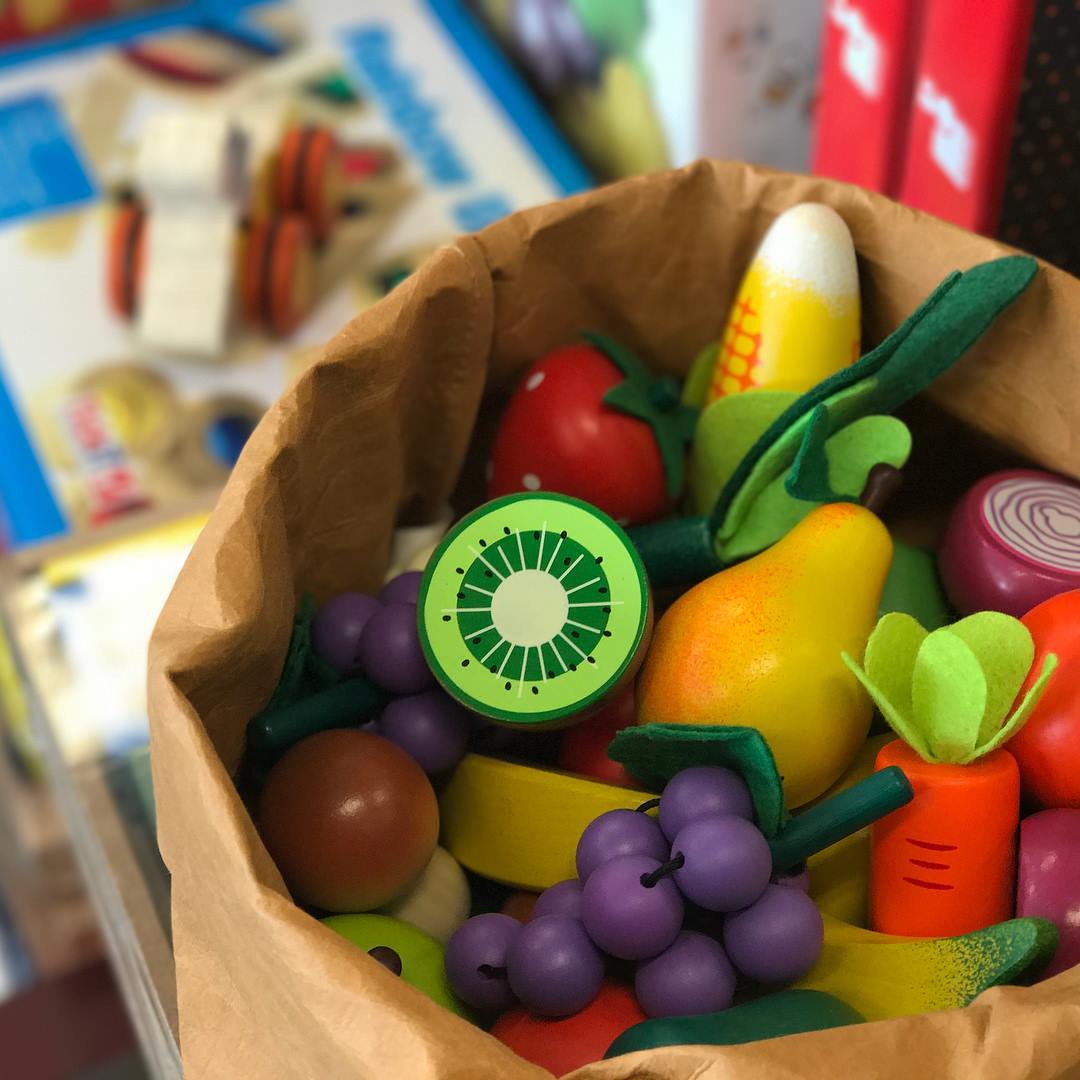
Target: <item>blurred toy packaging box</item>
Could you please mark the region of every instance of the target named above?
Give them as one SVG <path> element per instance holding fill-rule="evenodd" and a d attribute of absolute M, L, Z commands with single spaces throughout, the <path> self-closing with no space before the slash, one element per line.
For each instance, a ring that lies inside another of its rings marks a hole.
<path fill-rule="evenodd" d="M 0 54 L 0 419 L 0 494 L 6 543 L 15 548 L 95 528 L 137 512 L 180 513 L 220 486 L 259 416 L 329 337 L 440 243 L 511 212 L 586 187 L 591 178 L 466 9 L 450 0 L 411 0 L 393 5 L 361 0 L 290 5 L 192 4 L 137 14 L 130 27 L 111 19 L 59 41 L 83 47 Z"/>
<path fill-rule="evenodd" d="M 973 230 L 997 236 L 1074 272 L 1080 221 L 1072 191 L 1080 107 L 1080 7 L 1049 0 L 957 0 L 936 4 L 920 0 L 830 0 L 827 9 L 821 94 L 814 148 L 814 171 L 876 189 Z"/>
<path fill-rule="evenodd" d="M 608 177 L 624 176 L 707 157 L 734 158 L 782 168 L 805 169 L 809 160 L 810 120 L 818 69 L 822 4 L 815 0 L 693 0 L 473 0 L 506 49 L 526 73 L 559 122 L 597 172 Z"/>

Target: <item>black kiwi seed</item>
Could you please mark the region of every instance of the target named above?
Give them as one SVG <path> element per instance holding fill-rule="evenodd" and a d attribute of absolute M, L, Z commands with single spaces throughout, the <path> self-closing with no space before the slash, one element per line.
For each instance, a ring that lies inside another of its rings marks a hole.
<path fill-rule="evenodd" d="M 531 687 L 532 694 L 537 695 L 539 694 L 539 688 L 535 686 Z"/>
<path fill-rule="evenodd" d="M 540 537 L 540 532 L 538 531 L 534 531 L 533 536 L 534 539 L 539 539 Z"/>
<path fill-rule="evenodd" d="M 613 633 L 609 630 L 605 629 L 602 633 L 604 637 L 611 637 Z"/>
<path fill-rule="evenodd" d="M 574 630 L 570 632 L 573 638 L 580 638 L 580 634 L 578 631 Z"/>
<path fill-rule="evenodd" d="M 487 570 L 483 573 L 485 573 L 485 577 L 490 578 L 494 577 L 493 576 L 493 572 L 489 570 Z"/>
<path fill-rule="evenodd" d="M 603 556 L 596 556 L 595 563 L 598 565 L 602 563 L 603 561 Z"/>
<path fill-rule="evenodd" d="M 562 530 L 559 535 L 561 539 L 566 539 L 568 534 L 566 530 Z"/>
<path fill-rule="evenodd" d="M 482 548 L 487 546 L 487 542 L 485 540 L 481 539 L 480 538 L 479 543 L 479 544 Z"/>
<path fill-rule="evenodd" d="M 597 663 L 596 662 L 595 658 L 592 656 L 588 656 L 587 659 L 588 663 L 593 664 Z"/>
<path fill-rule="evenodd" d="M 506 690 L 510 690 L 512 686 L 511 682 L 507 681 L 504 685 L 504 689 Z"/>
<path fill-rule="evenodd" d="M 463 660 L 462 659 L 461 666 L 464 668 L 469 666 L 470 662 L 471 661 L 467 658 Z"/>
<path fill-rule="evenodd" d="M 504 535 L 510 535 L 511 531 L 509 527 L 504 527 L 503 530 Z"/>
<path fill-rule="evenodd" d="M 450 622 L 451 620 L 451 616 L 449 615 L 446 615 L 442 616 L 442 621 L 446 622 Z"/>
<path fill-rule="evenodd" d="M 598 593 L 601 594 L 607 594 L 609 590 L 605 587 L 599 587 L 598 589 Z"/>
<path fill-rule="evenodd" d="M 563 561 L 563 565 L 565 566 L 569 566 L 572 561 L 569 557 L 565 557 Z"/>
<path fill-rule="evenodd" d="M 464 575 L 464 569 L 460 567 L 456 567 L 456 573 L 460 575 Z"/>

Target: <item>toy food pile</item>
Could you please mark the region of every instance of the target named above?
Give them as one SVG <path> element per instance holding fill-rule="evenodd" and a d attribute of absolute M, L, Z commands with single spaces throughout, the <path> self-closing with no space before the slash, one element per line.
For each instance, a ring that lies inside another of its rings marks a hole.
<path fill-rule="evenodd" d="M 984 478 L 957 503 L 939 553 L 911 545 L 889 528 L 886 507 L 911 450 L 911 432 L 893 412 L 949 368 L 1033 279 L 1035 261 L 1012 256 L 953 274 L 887 339 L 861 356 L 856 251 L 843 221 L 828 207 L 803 203 L 778 217 L 751 261 L 717 341 L 706 345 L 684 387 L 653 375 L 624 345 L 592 332 L 539 360 L 518 386 L 494 439 L 487 503 L 462 515 L 420 570 L 394 575 L 377 597 L 350 592 L 300 610 L 278 690 L 249 727 L 241 781 L 265 843 L 295 900 L 393 974 L 558 1075 L 596 1059 L 669 1044 L 729 1044 L 966 1005 L 986 987 L 1048 976 L 1080 961 L 1080 486 L 1051 474 L 1018 469 Z"/>

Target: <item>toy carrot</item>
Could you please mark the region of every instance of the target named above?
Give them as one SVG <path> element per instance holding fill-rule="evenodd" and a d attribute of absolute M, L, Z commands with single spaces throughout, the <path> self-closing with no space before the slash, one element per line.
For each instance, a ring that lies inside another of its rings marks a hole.
<path fill-rule="evenodd" d="M 998 612 L 982 612 L 930 633 L 909 615 L 893 613 L 883 617 L 869 638 L 862 668 L 845 653 L 842 658 L 866 688 L 899 738 L 883 747 L 876 760 L 876 770 L 897 764 L 906 774 L 916 794 L 911 802 L 876 822 L 871 831 L 870 902 L 871 926 L 881 933 L 919 937 L 959 935 L 1011 918 L 1014 892 L 1015 836 L 1019 821 L 1019 776 L 1015 760 L 1002 746 L 1021 727 L 1037 701 L 1058 660 L 1049 654 L 1039 675 L 1013 712 L 1007 715 L 1035 659 L 1031 635 L 1020 621 Z"/>

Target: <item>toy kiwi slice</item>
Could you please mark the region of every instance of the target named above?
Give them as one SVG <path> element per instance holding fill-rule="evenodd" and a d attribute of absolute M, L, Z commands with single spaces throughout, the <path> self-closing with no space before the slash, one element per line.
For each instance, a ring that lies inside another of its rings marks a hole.
<path fill-rule="evenodd" d="M 625 533 L 609 517 L 585 502 L 561 495 L 538 492 L 512 495 L 489 502 L 463 519 L 438 546 L 424 576 L 418 602 L 419 637 L 429 665 L 444 688 L 467 707 L 495 721 L 510 725 L 565 727 L 632 679 L 643 657 L 652 623 L 650 597 L 643 565 Z"/>

